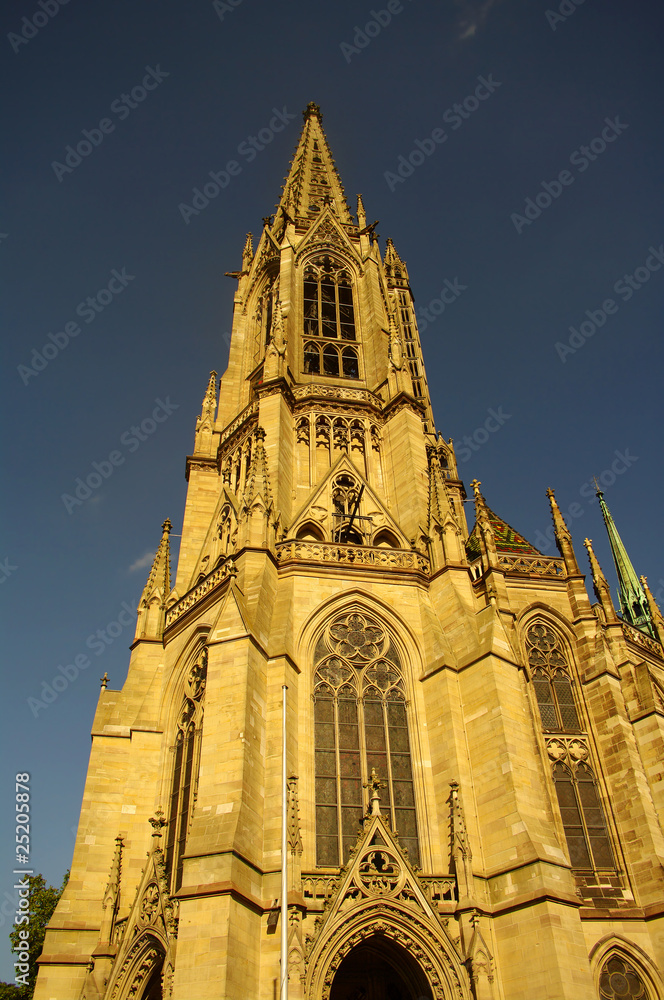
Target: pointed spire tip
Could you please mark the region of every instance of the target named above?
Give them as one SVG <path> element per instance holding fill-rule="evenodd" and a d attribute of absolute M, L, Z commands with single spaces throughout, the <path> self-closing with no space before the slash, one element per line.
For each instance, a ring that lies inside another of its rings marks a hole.
<path fill-rule="evenodd" d="M 315 116 L 322 122 L 322 113 L 319 105 L 314 102 L 309 102 L 305 108 L 302 113 L 305 123 L 310 117 Z"/>

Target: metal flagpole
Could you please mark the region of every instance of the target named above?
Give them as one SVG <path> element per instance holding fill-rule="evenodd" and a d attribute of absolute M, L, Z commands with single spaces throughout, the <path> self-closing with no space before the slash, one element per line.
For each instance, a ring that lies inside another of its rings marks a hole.
<path fill-rule="evenodd" d="M 288 1000 L 288 893 L 287 870 L 287 765 L 286 742 L 286 725 L 287 685 L 283 684 L 282 689 L 282 819 L 281 866 L 281 987 L 280 996 L 281 1000 Z"/>

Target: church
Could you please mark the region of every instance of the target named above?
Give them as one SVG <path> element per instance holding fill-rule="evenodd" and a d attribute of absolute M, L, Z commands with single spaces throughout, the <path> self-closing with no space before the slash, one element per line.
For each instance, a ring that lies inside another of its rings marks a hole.
<path fill-rule="evenodd" d="M 102 683 L 70 879 L 46 933 L 35 1000 L 318 1000 L 664 1000 L 664 620 L 643 578 L 638 578 L 600 493 L 620 585 L 618 607 L 587 538 L 593 594 L 552 490 L 547 490 L 559 556 L 543 555 L 491 508 L 491 484 L 460 482 L 453 445 L 435 427 L 406 264 L 389 238 L 383 255 L 360 196 L 352 213 L 322 126 L 321 110 L 312 102 L 304 111 L 304 124 L 275 215 L 266 217 L 256 247 L 248 235 L 237 272 L 229 362 L 224 376 L 210 375 L 187 464 L 188 490 L 175 580 L 171 580 L 168 519 L 140 602 L 128 676 L 121 691 Z"/>

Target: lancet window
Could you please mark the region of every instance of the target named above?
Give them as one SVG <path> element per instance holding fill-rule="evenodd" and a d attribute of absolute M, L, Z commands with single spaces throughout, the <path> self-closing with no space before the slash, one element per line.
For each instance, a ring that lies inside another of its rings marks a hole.
<path fill-rule="evenodd" d="M 181 887 L 183 871 L 183 859 L 197 788 L 203 717 L 203 706 L 207 672 L 207 649 L 202 649 L 195 663 L 190 670 L 185 683 L 184 695 L 178 717 L 175 741 L 172 751 L 174 755 L 166 847 L 166 861 L 173 893 Z"/>
<path fill-rule="evenodd" d="M 572 867 L 581 871 L 616 868 L 597 782 L 592 767 L 590 747 L 582 729 L 573 691 L 570 666 L 560 636 L 547 624 L 539 622 L 528 628 L 526 640 L 533 687 L 536 695 L 543 729 L 547 735 L 546 744 L 560 813 Z"/>
<path fill-rule="evenodd" d="M 386 628 L 376 619 L 365 613 L 351 612 L 337 616 L 327 627 L 316 646 L 314 688 L 317 865 L 335 867 L 347 861 L 368 805 L 368 794 L 364 790 L 373 770 L 383 783 L 380 795 L 382 813 L 387 816 L 413 860 L 418 861 L 419 852 L 404 681 L 399 654 Z"/>
<path fill-rule="evenodd" d="M 592 769 L 585 760 L 576 761 L 568 754 L 566 760 L 555 763 L 553 769 L 553 777 L 572 867 L 579 870 L 613 869 L 615 864 L 602 807 Z"/>
<path fill-rule="evenodd" d="M 555 631 L 546 625 L 539 623 L 532 626 L 528 631 L 526 640 L 533 687 L 537 698 L 543 729 L 547 731 L 579 732 L 581 728 L 573 694 L 569 664 L 560 638 Z"/>
<path fill-rule="evenodd" d="M 276 273 L 270 275 L 256 300 L 253 318 L 254 339 L 253 348 L 253 355 L 254 361 L 258 361 L 270 341 L 272 326 L 274 297 L 276 289 L 275 284 L 278 277 Z"/>
<path fill-rule="evenodd" d="M 356 340 L 351 278 L 348 271 L 339 263 L 326 255 L 321 255 L 308 263 L 305 270 L 304 291 L 304 328 L 306 337 L 339 339 L 349 341 Z"/>
<path fill-rule="evenodd" d="M 406 292 L 399 292 L 399 315 L 404 338 L 404 346 L 413 382 L 414 393 L 418 397 L 423 396 L 422 381 L 422 374 L 419 367 L 419 354 L 416 341 L 409 298 Z"/>
<path fill-rule="evenodd" d="M 333 377 L 359 378 L 360 371 L 359 352 L 356 347 L 344 347 L 341 341 L 356 341 L 356 335 L 352 285 L 349 271 L 328 255 L 319 255 L 306 265 L 304 279 L 304 372 L 310 374 L 320 374 Z"/>

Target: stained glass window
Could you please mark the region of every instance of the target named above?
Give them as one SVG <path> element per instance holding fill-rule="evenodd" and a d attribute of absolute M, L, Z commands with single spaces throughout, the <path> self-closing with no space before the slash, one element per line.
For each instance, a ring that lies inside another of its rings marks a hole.
<path fill-rule="evenodd" d="M 604 1000 L 649 1000 L 649 994 L 641 977 L 634 966 L 625 958 L 614 955 L 606 961 L 602 969 L 599 982 L 600 990 L 600 997 Z"/>
<path fill-rule="evenodd" d="M 581 870 L 596 869 L 613 869 L 615 865 L 603 811 L 592 772 L 589 766 L 582 761 L 573 768 L 559 761 L 552 769 L 559 807 L 569 851 L 572 868 Z"/>
<path fill-rule="evenodd" d="M 573 694 L 569 668 L 562 643 L 555 631 L 546 625 L 539 623 L 528 629 L 527 638 L 528 656 L 533 686 L 537 699 L 544 731 L 578 732 L 581 728 Z"/>
<path fill-rule="evenodd" d="M 572 868 L 581 871 L 616 868 L 604 813 L 591 763 L 591 755 L 588 743 L 583 737 L 577 740 L 562 736 L 547 742 L 549 754 L 555 761 L 552 771 L 558 803 Z M 527 633 L 528 660 L 544 732 L 581 734 L 582 729 L 573 691 L 570 667 L 561 639 L 553 628 L 541 622 L 531 626 Z"/>
<path fill-rule="evenodd" d="M 417 826 L 404 684 L 398 652 L 387 630 L 373 617 L 355 612 L 337 617 L 328 627 L 317 644 L 314 689 L 317 862 L 319 866 L 338 866 L 347 860 L 368 807 L 368 796 L 364 788 L 373 768 L 386 786 L 381 790 L 381 811 L 390 821 L 411 858 L 417 862 L 419 857 Z"/>

